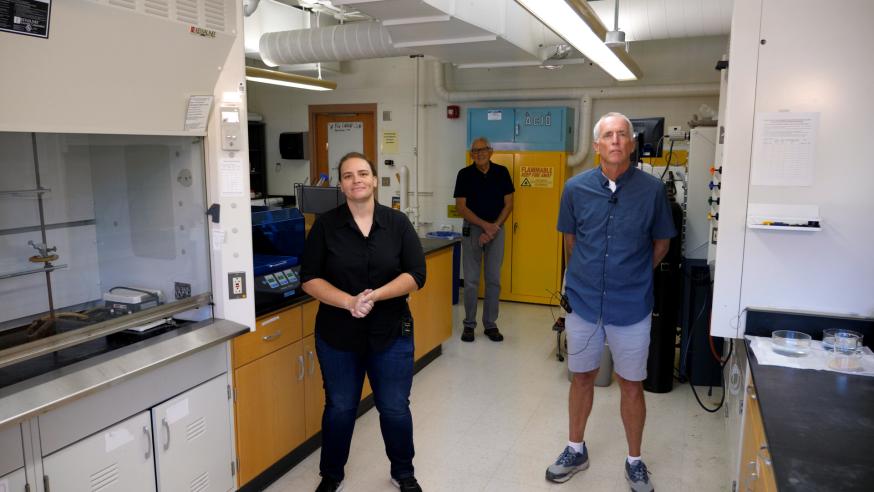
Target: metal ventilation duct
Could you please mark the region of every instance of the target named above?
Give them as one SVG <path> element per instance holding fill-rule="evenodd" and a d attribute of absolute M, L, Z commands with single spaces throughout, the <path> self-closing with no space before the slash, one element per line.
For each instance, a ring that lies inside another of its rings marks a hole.
<path fill-rule="evenodd" d="M 266 33 L 260 38 L 259 49 L 264 63 L 271 66 L 299 64 L 307 63 L 379 58 L 414 54 L 410 50 L 394 48 L 388 31 L 380 22 L 361 22 L 318 28 Z"/>

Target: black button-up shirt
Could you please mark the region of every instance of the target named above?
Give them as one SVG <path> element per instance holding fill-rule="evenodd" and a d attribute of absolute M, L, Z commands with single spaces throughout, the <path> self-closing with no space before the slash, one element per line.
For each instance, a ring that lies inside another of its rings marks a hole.
<path fill-rule="evenodd" d="M 488 171 L 483 173 L 473 164 L 463 168 L 458 171 L 453 197 L 466 199 L 466 207 L 474 213 L 479 218 L 488 222 L 494 222 L 499 217 L 504 205 L 505 196 L 515 191 L 512 179 L 507 168 L 501 165 L 490 162 Z"/>
<path fill-rule="evenodd" d="M 364 236 L 355 222 L 348 205 L 344 204 L 320 216 L 313 225 L 306 241 L 301 272 L 301 282 L 319 278 L 353 296 L 368 288 L 375 289 L 388 283 L 402 273 L 410 274 L 420 288 L 425 284 L 426 266 L 421 243 L 407 217 L 400 212 L 379 204 L 375 206 L 373 223 L 369 236 Z M 376 302 L 371 312 L 365 318 L 354 318 L 348 310 L 321 303 L 316 319 L 316 334 L 335 349 L 359 352 L 384 349 L 400 332 L 400 322 L 411 315 L 405 295 Z"/>

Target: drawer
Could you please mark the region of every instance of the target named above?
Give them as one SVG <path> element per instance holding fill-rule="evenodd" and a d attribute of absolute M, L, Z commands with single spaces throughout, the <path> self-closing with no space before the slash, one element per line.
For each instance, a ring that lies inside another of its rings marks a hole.
<path fill-rule="evenodd" d="M 233 339 L 233 366 L 236 368 L 299 340 L 302 338 L 302 310 L 299 305 L 279 312 L 264 316 L 256 320 L 256 331 L 248 333 Z"/>
<path fill-rule="evenodd" d="M 319 306 L 319 301 L 313 299 L 312 301 L 305 303 L 302 307 L 303 337 L 306 337 L 314 333 L 316 316 Z"/>

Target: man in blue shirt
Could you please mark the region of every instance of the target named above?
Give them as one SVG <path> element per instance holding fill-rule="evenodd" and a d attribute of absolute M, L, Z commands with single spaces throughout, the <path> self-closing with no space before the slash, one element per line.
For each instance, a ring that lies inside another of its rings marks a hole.
<path fill-rule="evenodd" d="M 676 234 L 664 186 L 659 179 L 631 166 L 630 155 L 634 149 L 633 128 L 627 117 L 618 113 L 607 113 L 594 127 L 594 149 L 600 156 L 601 165 L 571 178 L 566 184 L 562 197 L 557 229 L 564 234 L 565 249 L 569 256 L 565 287 L 571 309 L 566 321 L 568 364 L 573 376 L 569 397 L 569 443 L 557 460 L 546 471 L 547 481 L 565 482 L 575 473 L 588 467 L 588 454 L 583 437 L 587 420 L 592 409 L 595 381 L 606 339 L 612 354 L 621 392 L 620 409 L 629 452 L 625 465 L 626 479 L 634 492 L 654 490 L 646 466 L 640 457 L 643 430 L 646 413 L 642 383 L 645 378 L 653 300 L 653 269 L 667 253 L 670 238 Z"/>

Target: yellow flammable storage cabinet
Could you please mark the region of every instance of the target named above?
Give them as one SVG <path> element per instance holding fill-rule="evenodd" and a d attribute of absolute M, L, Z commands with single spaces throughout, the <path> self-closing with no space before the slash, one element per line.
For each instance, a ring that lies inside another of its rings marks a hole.
<path fill-rule="evenodd" d="M 573 109 L 564 107 L 526 107 L 522 108 L 473 108 L 468 110 L 468 150 L 473 140 L 480 137 L 488 138 L 495 151 L 491 161 L 506 166 L 513 177 L 515 189 L 513 211 L 505 223 L 505 247 L 501 278 L 501 300 L 557 305 L 562 273 L 562 247 L 561 236 L 556 229 L 559 205 L 567 170 L 567 156 L 573 145 Z M 480 296 L 483 291 L 483 279 L 481 275 Z M 467 162 L 472 162 L 468 151 Z"/>

